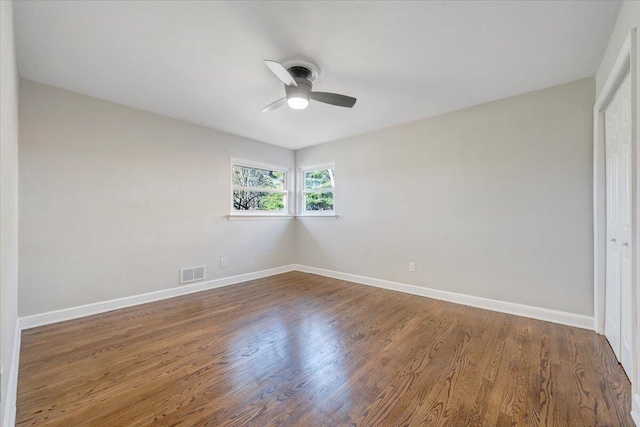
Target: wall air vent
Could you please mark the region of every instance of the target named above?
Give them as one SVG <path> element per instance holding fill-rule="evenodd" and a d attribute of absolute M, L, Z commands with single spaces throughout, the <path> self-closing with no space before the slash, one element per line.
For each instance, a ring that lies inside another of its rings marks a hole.
<path fill-rule="evenodd" d="M 205 266 L 198 266 L 194 267 L 180 269 L 180 283 L 185 283 L 197 281 L 205 279 Z"/>
<path fill-rule="evenodd" d="M 193 270 L 193 280 L 203 280 L 205 277 L 205 266 L 201 266 L 199 267 L 195 267 Z"/>

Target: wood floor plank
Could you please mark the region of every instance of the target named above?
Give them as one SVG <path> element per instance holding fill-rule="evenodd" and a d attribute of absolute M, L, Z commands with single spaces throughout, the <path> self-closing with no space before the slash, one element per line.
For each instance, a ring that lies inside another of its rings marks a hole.
<path fill-rule="evenodd" d="M 497 344 L 495 345 L 484 345 L 484 357 L 479 358 L 476 368 L 477 374 L 477 379 L 474 388 L 469 387 L 469 394 L 466 396 L 462 413 L 457 417 L 465 420 L 460 425 L 480 427 L 486 425 L 485 420 L 487 416 L 498 367 L 502 356 L 506 339 L 513 322 L 510 322 L 506 315 L 498 313 L 494 313 L 487 317 L 491 322 L 489 329 L 494 333 L 484 341 Z M 501 327 L 490 327 L 497 324 Z"/>
<path fill-rule="evenodd" d="M 589 331 L 448 303 L 299 272 L 295 272 L 23 331 L 19 374 L 17 426 L 419 426 L 556 426 L 591 425 L 630 426 L 630 384 L 605 339 Z"/>

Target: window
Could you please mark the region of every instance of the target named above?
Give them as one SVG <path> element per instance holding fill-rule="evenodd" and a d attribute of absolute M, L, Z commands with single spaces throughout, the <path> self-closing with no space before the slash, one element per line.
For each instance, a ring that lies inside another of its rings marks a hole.
<path fill-rule="evenodd" d="M 301 169 L 301 182 L 300 189 L 302 187 L 300 205 L 300 215 L 335 215 L 335 201 L 334 197 L 335 187 L 335 164 L 305 168 Z"/>
<path fill-rule="evenodd" d="M 232 203 L 232 213 L 239 214 L 288 214 L 287 188 L 288 174 L 286 169 L 257 165 L 241 161 L 232 161 L 232 184 L 233 188 Z"/>

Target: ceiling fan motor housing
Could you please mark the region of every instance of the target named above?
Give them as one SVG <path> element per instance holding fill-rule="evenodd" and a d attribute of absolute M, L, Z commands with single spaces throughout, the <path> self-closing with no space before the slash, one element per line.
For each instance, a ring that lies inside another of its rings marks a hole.
<path fill-rule="evenodd" d="M 286 70 L 295 78 L 298 77 L 306 79 L 312 81 L 313 71 L 308 68 L 303 66 L 295 65 L 290 67 Z"/>
<path fill-rule="evenodd" d="M 293 98 L 301 98 L 309 100 L 313 85 L 308 79 L 301 77 L 297 77 L 293 76 L 297 84 L 297 87 L 293 86 L 285 86 L 286 95 L 288 99 Z"/>

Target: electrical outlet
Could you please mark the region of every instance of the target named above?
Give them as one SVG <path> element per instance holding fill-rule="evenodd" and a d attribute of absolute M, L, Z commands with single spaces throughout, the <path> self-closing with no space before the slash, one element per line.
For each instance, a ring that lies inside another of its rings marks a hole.
<path fill-rule="evenodd" d="M 410 262 L 409 265 L 409 271 L 412 272 L 416 272 L 416 263 L 414 262 Z"/>
<path fill-rule="evenodd" d="M 220 262 L 220 266 L 221 268 L 225 268 L 227 265 L 227 259 L 225 258 L 221 258 Z"/>

